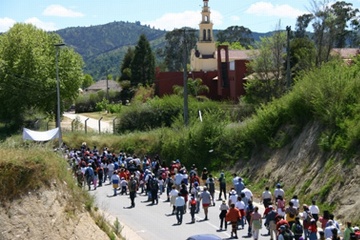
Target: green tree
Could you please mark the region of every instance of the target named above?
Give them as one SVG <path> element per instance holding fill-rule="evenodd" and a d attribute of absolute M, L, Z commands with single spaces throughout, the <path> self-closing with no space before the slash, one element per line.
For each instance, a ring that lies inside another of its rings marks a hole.
<path fill-rule="evenodd" d="M 197 78 L 195 79 L 189 78 L 187 82 L 188 90 L 188 94 L 192 96 L 196 97 L 202 94 L 209 92 L 209 90 L 208 86 L 204 85 L 202 80 L 201 78 Z M 184 90 L 183 86 L 175 85 L 174 84 L 173 89 L 174 93 L 178 95 L 183 95 Z"/>
<path fill-rule="evenodd" d="M 161 55 L 164 57 L 164 61 L 168 71 L 183 71 L 184 51 L 183 53 L 184 48 L 179 46 L 181 43 L 186 44 L 188 50 L 194 48 L 196 44 L 196 38 L 194 29 L 185 28 L 180 29 L 176 29 L 172 31 L 167 33 L 165 36 L 166 43 L 165 44 L 164 51 Z M 189 59 L 186 60 L 189 62 Z"/>
<path fill-rule="evenodd" d="M 329 1 L 327 0 L 318 5 L 314 0 L 312 1 L 313 8 L 313 13 L 314 19 L 312 25 L 314 29 L 314 40 L 316 47 L 317 51 L 316 60 L 316 65 L 319 66 L 324 62 L 329 61 L 331 49 L 334 47 L 345 47 L 347 39 L 354 36 L 349 29 L 347 24 L 351 21 L 352 27 L 356 27 L 358 24 L 358 15 L 359 9 L 352 9 L 352 4 L 341 1 L 335 3 L 329 6 Z"/>
<path fill-rule="evenodd" d="M 120 79 L 121 81 L 126 80 L 130 80 L 131 78 L 131 63 L 134 57 L 134 52 L 133 48 L 129 47 L 123 59 L 121 64 L 120 71 L 121 74 Z"/>
<path fill-rule="evenodd" d="M 231 26 L 226 29 L 221 31 L 217 34 L 217 41 L 221 43 L 225 42 L 229 42 L 230 44 L 235 42 L 239 42 L 243 47 L 244 45 L 247 49 L 248 48 L 253 44 L 254 40 L 252 37 L 252 33 L 251 30 L 242 26 Z"/>
<path fill-rule="evenodd" d="M 131 84 L 136 87 L 138 84 L 149 85 L 153 83 L 155 78 L 155 58 L 149 43 L 145 35 L 143 33 L 140 37 L 134 52 L 134 57 L 131 63 Z"/>
<path fill-rule="evenodd" d="M 90 74 L 85 74 L 83 79 L 82 86 L 81 84 L 82 89 L 86 89 L 87 88 L 93 84 L 95 83 L 95 82 Z"/>
<path fill-rule="evenodd" d="M 273 36 L 261 38 L 261 41 L 256 44 L 255 50 L 253 54 L 253 60 L 249 62 L 248 66 L 254 73 L 248 77 L 248 82 L 245 88 L 250 88 L 250 85 L 259 85 L 259 87 L 251 86 L 253 93 L 257 95 L 262 96 L 262 101 L 266 103 L 272 100 L 272 98 L 277 98 L 284 94 L 286 87 L 284 75 L 285 52 L 286 40 L 286 33 L 278 30 Z M 246 102 L 249 98 L 244 97 L 244 99 Z M 256 93 L 257 89 L 260 91 Z M 249 92 L 246 93 L 249 95 Z"/>
<path fill-rule="evenodd" d="M 15 128 L 22 125 L 27 112 L 34 109 L 52 115 L 56 112 L 57 103 L 56 84 L 56 53 L 58 49 L 53 45 L 62 41 L 59 35 L 41 30 L 30 24 L 23 24 L 17 23 L 8 31 L 0 36 L 0 101 L 3 105 L 0 109 L 0 120 L 12 124 Z M 61 103 L 67 102 L 72 103 L 76 98 L 78 94 L 78 90 L 83 81 L 83 71 L 82 73 L 83 62 L 82 57 L 70 48 L 65 47 L 59 50 L 58 63 L 60 85 Z M 61 109 L 69 107 L 61 104 Z"/>

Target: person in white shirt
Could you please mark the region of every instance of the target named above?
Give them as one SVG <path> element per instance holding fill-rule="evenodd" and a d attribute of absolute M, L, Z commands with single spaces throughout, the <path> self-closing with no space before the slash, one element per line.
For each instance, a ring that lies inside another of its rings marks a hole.
<path fill-rule="evenodd" d="M 265 187 L 265 191 L 262 193 L 261 198 L 263 204 L 266 209 L 270 204 L 272 199 L 272 195 L 270 191 L 269 192 L 269 187 Z"/>
<path fill-rule="evenodd" d="M 298 211 L 300 207 L 300 205 L 299 200 L 297 196 L 298 195 L 294 195 L 290 201 L 291 202 L 293 202 L 293 207 L 297 209 Z"/>
<path fill-rule="evenodd" d="M 182 224 L 182 222 L 184 211 L 185 201 L 184 197 L 179 194 L 181 193 L 179 193 L 175 200 L 176 214 L 177 221 L 178 225 Z"/>
<path fill-rule="evenodd" d="M 238 196 L 235 190 L 233 189 L 230 191 L 228 204 L 230 207 L 231 203 L 234 203 L 235 204 L 237 200 Z"/>
<path fill-rule="evenodd" d="M 276 202 L 279 198 L 280 195 L 284 200 L 285 194 L 285 193 L 283 189 L 281 187 L 280 183 L 277 183 L 276 188 L 274 191 L 274 198 L 275 196 L 274 202 Z"/>
<path fill-rule="evenodd" d="M 317 221 L 319 220 L 319 217 L 320 211 L 317 205 L 316 206 L 316 201 L 314 200 L 312 200 L 312 205 L 309 206 L 309 210 L 314 219 Z"/>
<path fill-rule="evenodd" d="M 235 208 L 236 208 L 240 211 L 241 215 L 242 216 L 240 220 L 240 224 L 242 225 L 242 229 L 244 229 L 245 221 L 244 222 L 245 218 L 245 210 L 246 206 L 244 202 L 242 200 L 241 196 L 238 196 L 237 200 L 235 204 Z"/>
<path fill-rule="evenodd" d="M 244 193 L 247 199 L 253 201 L 253 195 L 250 189 L 248 189 L 245 185 L 245 188 L 240 192 Z"/>
<path fill-rule="evenodd" d="M 172 215 L 174 215 L 176 211 L 175 202 L 176 199 L 179 193 L 179 191 L 177 190 L 175 185 L 172 185 L 172 189 L 169 193 L 170 201 L 170 207 L 171 205 L 173 209 L 172 211 Z"/>

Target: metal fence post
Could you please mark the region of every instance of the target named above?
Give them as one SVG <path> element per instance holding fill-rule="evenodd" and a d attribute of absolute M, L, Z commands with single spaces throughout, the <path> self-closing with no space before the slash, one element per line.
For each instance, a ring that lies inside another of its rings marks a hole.
<path fill-rule="evenodd" d="M 73 119 L 71 123 L 71 127 L 72 133 L 74 130 L 74 126 L 73 125 L 76 119 Z"/>
<path fill-rule="evenodd" d="M 87 122 L 89 119 L 88 117 L 85 121 L 85 133 L 87 133 Z"/>
<path fill-rule="evenodd" d="M 115 134 L 116 130 L 116 126 L 115 121 L 117 118 L 116 116 L 113 120 L 113 134 Z"/>
<path fill-rule="evenodd" d="M 104 118 L 102 117 L 98 120 L 99 132 L 100 134 L 101 132 L 101 120 Z"/>

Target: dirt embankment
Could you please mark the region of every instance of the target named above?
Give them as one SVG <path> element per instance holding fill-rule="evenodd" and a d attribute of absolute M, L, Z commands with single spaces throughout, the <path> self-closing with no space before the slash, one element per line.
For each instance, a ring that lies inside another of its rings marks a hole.
<path fill-rule="evenodd" d="M 319 203 L 324 203 L 330 208 L 334 208 L 333 212 L 336 218 L 343 221 L 350 220 L 360 223 L 360 218 L 358 215 L 358 209 L 360 209 L 360 159 L 348 157 L 343 154 L 322 151 L 319 147 L 318 140 L 321 133 L 321 127 L 315 123 L 311 123 L 306 126 L 300 134 L 295 137 L 291 127 L 281 129 L 282 134 L 285 132 L 293 138 L 286 146 L 280 149 L 258 149 L 252 157 L 250 161 L 239 161 L 235 169 L 240 169 L 240 174 L 248 176 L 253 180 L 258 182 L 261 181 L 273 188 L 277 182 L 281 182 L 284 186 L 284 190 L 292 195 L 296 194 L 304 199 L 301 203 L 310 204 L 313 198 Z M 320 209 L 321 212 L 329 209 Z"/>
<path fill-rule="evenodd" d="M 66 191 L 54 185 L 51 189 L 44 189 L 34 192 L 30 192 L 26 195 L 10 203 L 6 202 L 1 202 L 0 219 L 0 240 L 17 239 L 29 239 L 36 240 L 41 239 L 58 240 L 68 239 L 72 240 L 79 239 L 110 239 L 95 223 L 88 212 L 85 209 L 81 211 L 77 210 L 74 211 L 69 202 L 71 199 Z"/>

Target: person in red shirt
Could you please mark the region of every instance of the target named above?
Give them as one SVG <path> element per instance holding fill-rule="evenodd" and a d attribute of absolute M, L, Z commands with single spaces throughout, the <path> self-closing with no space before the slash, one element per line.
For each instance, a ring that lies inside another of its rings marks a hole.
<path fill-rule="evenodd" d="M 227 213 L 225 219 L 227 222 L 231 222 L 232 227 L 231 236 L 231 237 L 236 239 L 238 238 L 237 233 L 238 220 L 241 218 L 241 214 L 239 210 L 236 208 L 234 203 L 231 203 L 230 208 Z"/>
<path fill-rule="evenodd" d="M 276 229 L 277 229 L 281 228 L 279 227 L 283 225 L 287 226 L 287 228 L 290 228 L 290 226 L 288 222 L 289 221 L 287 221 L 282 217 L 284 216 L 278 215 L 276 219 Z"/>

